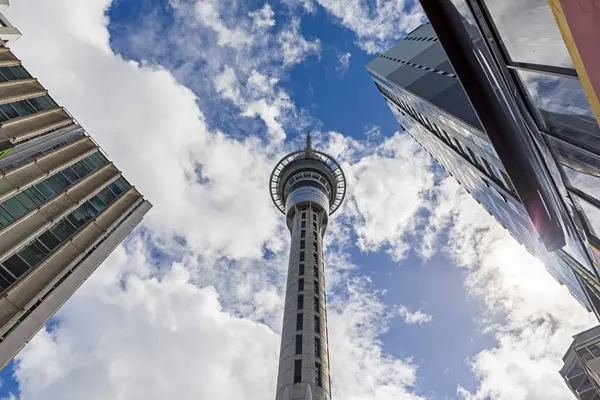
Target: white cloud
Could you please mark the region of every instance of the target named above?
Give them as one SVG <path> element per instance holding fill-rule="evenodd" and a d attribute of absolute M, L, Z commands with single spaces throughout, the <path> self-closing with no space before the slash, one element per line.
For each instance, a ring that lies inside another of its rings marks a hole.
<path fill-rule="evenodd" d="M 400 306 L 398 310 L 399 316 L 403 319 L 405 323 L 410 324 L 417 324 L 421 325 L 432 321 L 433 317 L 430 315 L 419 310 L 414 312 L 410 312 L 406 306 Z"/>
<path fill-rule="evenodd" d="M 347 206 L 351 215 L 358 221 L 355 228 L 358 235 L 358 245 L 362 250 L 375 251 L 383 246 L 397 262 L 405 257 L 410 247 L 407 236 L 416 230 L 421 220 L 420 214 L 427 205 L 434 181 L 434 176 L 431 166 L 431 160 L 410 137 L 397 133 L 382 144 L 375 154 L 363 158 L 346 171 L 349 184 L 350 197 Z"/>
<path fill-rule="evenodd" d="M 196 11 L 200 21 L 217 33 L 218 37 L 218 44 L 222 46 L 230 46 L 235 48 L 239 48 L 252 43 L 254 38 L 246 31 L 242 28 L 238 26 L 234 28 L 229 28 L 224 22 L 221 17 L 220 8 L 221 3 L 216 0 L 204 0 L 196 2 Z M 178 0 L 173 0 L 174 5 L 180 1 Z M 268 23 L 266 25 L 263 20 L 262 26 L 269 26 Z M 258 21 L 254 18 L 255 23 Z"/>
<path fill-rule="evenodd" d="M 289 29 L 281 31 L 278 37 L 278 40 L 281 46 L 283 63 L 286 65 L 296 64 L 304 60 L 309 54 L 318 54 L 321 48 L 319 39 L 315 39 L 314 41 L 308 41 L 300 34 L 300 24 L 299 19 L 294 18 L 289 25 Z"/>
<path fill-rule="evenodd" d="M 275 20 L 274 15 L 275 15 L 271 7 L 268 3 L 265 3 L 263 7 L 260 9 L 249 13 L 249 16 L 252 18 L 254 27 L 260 30 L 271 27 L 275 26 Z"/>
<path fill-rule="evenodd" d="M 317 0 L 318 4 L 331 14 L 345 27 L 354 32 L 357 37 L 357 45 L 369 54 L 380 53 L 385 51 L 405 34 L 417 27 L 424 22 L 424 14 L 417 2 L 408 2 L 404 0 L 382 1 L 377 1 L 373 4 L 362 0 Z"/>
<path fill-rule="evenodd" d="M 349 68 L 350 65 L 351 53 L 347 52 L 339 56 L 339 62 L 337 66 L 336 67 L 336 71 L 341 74 L 343 74 L 347 72 Z"/>

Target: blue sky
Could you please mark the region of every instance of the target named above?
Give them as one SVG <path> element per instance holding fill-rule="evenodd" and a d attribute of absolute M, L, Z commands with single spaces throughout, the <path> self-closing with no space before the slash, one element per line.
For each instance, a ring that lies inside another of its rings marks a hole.
<path fill-rule="evenodd" d="M 305 129 L 312 129 L 317 147 L 335 156 L 344 166 L 350 187 L 346 202 L 329 227 L 327 256 L 333 397 L 347 399 L 565 399 L 571 396 L 556 372 L 571 336 L 594 321 L 552 278 L 400 129 L 363 66 L 425 19 L 414 2 L 303 0 L 241 2 L 176 0 L 54 0 L 34 5 L 34 0 L 22 0 L 5 14 L 24 34 L 12 47 L 25 66 L 71 111 L 154 206 L 142 225 L 100 268 L 60 312 L 47 329 L 40 332 L 1 375 L 0 398 L 47 399 L 165 398 L 258 399 L 273 398 L 279 340 L 288 236 L 282 219 L 268 199 L 267 178 L 278 157 L 301 146 Z M 41 8 L 34 16 L 30 7 Z"/>

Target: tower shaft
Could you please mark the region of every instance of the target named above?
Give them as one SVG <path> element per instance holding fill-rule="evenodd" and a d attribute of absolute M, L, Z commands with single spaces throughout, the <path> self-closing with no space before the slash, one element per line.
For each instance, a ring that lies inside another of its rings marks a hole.
<path fill-rule="evenodd" d="M 328 335 L 322 242 L 326 227 L 327 214 L 323 208 L 314 203 L 294 204 L 293 215 L 289 224 L 291 242 L 285 300 L 285 306 L 278 374 L 276 400 L 330 400 L 330 394 Z"/>

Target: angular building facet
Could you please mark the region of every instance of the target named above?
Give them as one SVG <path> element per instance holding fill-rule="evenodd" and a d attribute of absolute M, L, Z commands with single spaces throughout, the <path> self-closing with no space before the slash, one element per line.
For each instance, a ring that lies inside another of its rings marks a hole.
<path fill-rule="evenodd" d="M 274 168 L 270 181 L 270 194 L 277 208 L 285 215 L 287 225 L 291 235 L 291 241 L 278 372 L 276 400 L 330 400 L 331 396 L 326 299 L 324 274 L 323 241 L 329 218 L 339 207 L 343 201 L 346 190 L 345 176 L 338 163 L 329 155 L 312 149 L 309 134 L 305 150 L 287 154 Z"/>
<path fill-rule="evenodd" d="M 51 317 L 141 220 L 151 206 L 108 158 L 96 143 L 65 109 L 56 104 L 42 84 L 23 67 L 20 61 L 0 39 L 0 366 L 4 367 Z"/>
<path fill-rule="evenodd" d="M 564 364 L 560 372 L 565 382 L 576 398 L 580 400 L 600 400 L 600 325 L 573 336 L 573 341 L 563 359 Z"/>
<path fill-rule="evenodd" d="M 494 93 L 500 98 L 508 99 L 518 112 L 512 113 L 518 123 L 527 128 L 520 138 L 527 145 L 512 149 L 525 152 L 537 169 L 531 171 L 551 200 L 537 210 L 556 216 L 553 220 L 560 232 L 560 238 L 551 245 L 545 238 L 534 209 L 514 183 L 522 177 L 508 172 L 514 170 L 510 157 L 502 157 L 485 129 L 431 25 L 425 24 L 414 30 L 395 46 L 371 62 L 366 68 L 401 126 L 505 228 L 531 253 L 543 262 L 554 278 L 567 287 L 573 296 L 590 311 L 600 315 L 600 138 L 600 129 L 546 1 L 518 2 L 514 0 L 456 1 L 471 49 L 484 67 Z M 513 17 L 505 12 L 515 8 L 524 11 Z"/>

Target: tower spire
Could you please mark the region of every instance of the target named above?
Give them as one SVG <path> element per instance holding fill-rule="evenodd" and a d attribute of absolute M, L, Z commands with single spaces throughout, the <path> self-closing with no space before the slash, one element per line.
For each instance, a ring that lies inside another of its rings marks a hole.
<path fill-rule="evenodd" d="M 312 151 L 312 141 L 310 133 L 310 129 L 309 131 L 308 129 L 306 137 L 305 152 L 306 157 L 308 157 L 311 155 Z"/>

